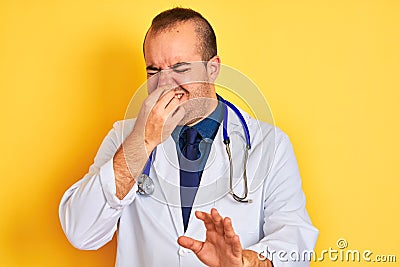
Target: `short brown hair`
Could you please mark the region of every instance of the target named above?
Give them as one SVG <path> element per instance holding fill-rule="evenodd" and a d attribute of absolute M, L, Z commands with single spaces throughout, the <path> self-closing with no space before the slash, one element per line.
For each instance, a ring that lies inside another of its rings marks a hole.
<path fill-rule="evenodd" d="M 202 61 L 208 61 L 217 54 L 217 48 L 215 32 L 209 22 L 199 13 L 191 9 L 187 8 L 176 7 L 162 12 L 155 17 L 154 18 L 150 27 L 146 34 L 144 41 L 145 42 L 147 36 L 150 30 L 154 33 L 157 33 L 165 31 L 175 27 L 178 23 L 187 22 L 189 21 L 194 23 L 196 32 L 199 40 L 199 51 L 202 57 Z M 144 51 L 144 42 L 143 44 L 143 53 Z"/>

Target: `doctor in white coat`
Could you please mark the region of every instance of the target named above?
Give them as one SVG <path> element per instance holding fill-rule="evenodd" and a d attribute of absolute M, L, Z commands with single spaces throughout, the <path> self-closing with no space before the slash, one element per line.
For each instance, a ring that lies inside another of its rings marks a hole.
<path fill-rule="evenodd" d="M 186 231 L 183 225 L 180 190 L 180 173 L 177 146 L 171 134 L 178 125 L 195 125 L 216 110 L 218 103 L 213 81 L 217 78 L 220 66 L 220 60 L 216 52 L 215 35 L 209 23 L 198 13 L 189 9 L 176 8 L 162 12 L 154 19 L 144 41 L 144 53 L 149 81 L 149 95 L 144 102 L 137 118 L 116 122 L 104 140 L 87 174 L 67 190 L 60 203 L 59 214 L 63 229 L 70 242 L 79 249 L 95 250 L 107 243 L 117 230 L 118 244 L 116 266 L 276 266 L 309 266 L 309 261 L 301 255 L 314 248 L 318 232 L 311 222 L 305 208 L 305 200 L 295 157 L 288 137 L 276 127 L 256 120 L 241 111 L 251 136 L 251 144 L 247 164 L 248 185 L 251 189 L 248 196 L 251 202 L 241 203 L 235 200 L 229 192 L 230 184 L 230 166 L 223 141 L 222 124 L 218 128 L 209 153 L 194 200 Z M 239 196 L 245 189 L 243 181 L 244 141 L 242 125 L 236 113 L 228 109 L 227 127 L 230 134 L 233 164 L 233 178 L 234 190 Z M 150 195 L 138 194 L 137 179 L 142 173 L 152 152 L 149 174 L 154 184 L 154 192 Z M 203 61 L 200 65 L 193 62 Z"/>

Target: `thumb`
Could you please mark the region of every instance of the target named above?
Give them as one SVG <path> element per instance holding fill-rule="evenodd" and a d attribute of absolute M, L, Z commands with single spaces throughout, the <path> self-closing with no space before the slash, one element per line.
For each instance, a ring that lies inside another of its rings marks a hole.
<path fill-rule="evenodd" d="M 202 242 L 189 237 L 183 236 L 182 236 L 178 238 L 178 244 L 183 247 L 191 250 L 196 254 L 197 254 L 202 250 L 203 246 L 204 243 Z"/>

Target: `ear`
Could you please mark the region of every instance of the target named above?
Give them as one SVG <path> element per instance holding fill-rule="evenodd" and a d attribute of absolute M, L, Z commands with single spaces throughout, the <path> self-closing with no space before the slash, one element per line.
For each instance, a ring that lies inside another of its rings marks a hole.
<path fill-rule="evenodd" d="M 210 83 L 215 83 L 213 82 L 217 79 L 220 69 L 220 65 L 221 61 L 219 57 L 219 56 L 216 55 L 207 62 L 207 70 L 208 78 Z"/>

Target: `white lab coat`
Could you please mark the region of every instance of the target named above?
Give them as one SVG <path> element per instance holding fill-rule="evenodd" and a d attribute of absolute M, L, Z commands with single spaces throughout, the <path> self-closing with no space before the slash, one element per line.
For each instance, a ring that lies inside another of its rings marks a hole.
<path fill-rule="evenodd" d="M 76 248 L 90 250 L 98 249 L 112 239 L 113 234 L 117 229 L 118 243 L 116 265 L 120 267 L 135 266 L 204 266 L 192 252 L 179 246 L 176 239 L 182 234 L 199 240 L 205 240 L 205 226 L 192 214 L 197 210 L 209 212 L 212 207 L 216 207 L 222 216 L 229 216 L 232 220 L 235 231 L 240 237 L 243 248 L 253 250 L 266 256 L 266 249 L 273 254 L 268 256 L 273 262 L 275 267 L 288 266 L 309 266 L 307 261 L 291 262 L 291 259 L 279 258 L 277 253 L 282 249 L 287 252 L 313 250 L 319 232 L 311 223 L 305 208 L 305 197 L 303 193 L 297 164 L 289 139 L 281 130 L 268 124 L 257 121 L 242 111 L 250 131 L 252 147 L 250 151 L 247 167 L 248 183 L 251 191 L 248 198 L 254 202 L 246 204 L 236 202 L 229 193 L 229 163 L 223 142 L 222 123 L 214 140 L 194 203 L 187 231 L 184 232 L 180 203 L 179 176 L 179 167 L 175 143 L 171 137 L 157 147 L 149 174 L 155 184 L 155 190 L 152 196 L 138 195 L 136 184 L 122 201 L 115 196 L 116 191 L 112 159 L 119 146 L 132 130 L 135 120 L 117 121 L 102 143 L 88 174 L 66 191 L 60 203 L 59 214 L 62 227 L 68 239 Z M 235 113 L 229 109 L 228 126 L 233 157 L 235 193 L 239 195 L 243 194 L 243 150 L 245 143 L 242 127 Z"/>

